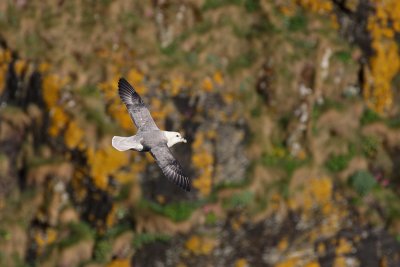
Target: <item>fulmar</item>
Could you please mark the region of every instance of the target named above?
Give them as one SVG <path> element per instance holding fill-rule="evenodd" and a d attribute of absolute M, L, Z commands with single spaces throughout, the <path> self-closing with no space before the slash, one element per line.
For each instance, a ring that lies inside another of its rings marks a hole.
<path fill-rule="evenodd" d="M 118 89 L 119 95 L 122 101 L 126 106 L 132 120 L 137 127 L 137 131 L 136 135 L 126 137 L 114 136 L 112 139 L 112 146 L 119 151 L 133 150 L 141 152 L 150 152 L 153 157 L 165 176 L 171 181 L 186 191 L 190 191 L 190 179 L 184 174 L 181 166 L 172 154 L 169 148 L 176 144 L 182 142 L 186 144 L 187 140 L 183 138 L 179 132 L 165 131 L 159 129 L 153 119 L 148 109 L 142 99 L 132 86 L 123 78 L 120 78 L 118 85 Z"/>

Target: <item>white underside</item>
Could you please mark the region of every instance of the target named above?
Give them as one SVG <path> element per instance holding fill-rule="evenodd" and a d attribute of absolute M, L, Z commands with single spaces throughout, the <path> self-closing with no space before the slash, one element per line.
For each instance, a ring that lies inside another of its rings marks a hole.
<path fill-rule="evenodd" d="M 112 146 L 116 149 L 120 151 L 124 151 L 132 149 L 133 150 L 139 151 L 143 150 L 143 146 L 138 142 L 137 142 L 135 137 L 134 136 L 126 137 L 114 136 L 112 139 Z"/>

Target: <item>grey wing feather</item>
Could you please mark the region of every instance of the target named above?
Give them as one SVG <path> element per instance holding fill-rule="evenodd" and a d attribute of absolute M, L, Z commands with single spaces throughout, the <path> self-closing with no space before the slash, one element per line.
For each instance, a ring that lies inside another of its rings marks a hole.
<path fill-rule="evenodd" d="M 158 129 L 158 128 L 153 119 L 148 109 L 139 95 L 129 83 L 123 78 L 121 78 L 118 83 L 118 88 L 119 95 L 122 101 L 125 104 L 132 119 L 137 128 L 143 130 L 154 130 Z"/>
<path fill-rule="evenodd" d="M 150 152 L 155 159 L 157 163 L 166 177 L 171 181 L 186 191 L 190 191 L 190 180 L 183 172 L 182 168 L 179 163 L 174 157 L 165 143 L 164 145 L 159 145 L 152 148 Z"/>

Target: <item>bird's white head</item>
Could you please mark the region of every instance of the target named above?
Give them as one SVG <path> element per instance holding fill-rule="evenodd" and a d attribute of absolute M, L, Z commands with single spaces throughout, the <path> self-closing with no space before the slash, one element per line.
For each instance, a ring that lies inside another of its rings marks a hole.
<path fill-rule="evenodd" d="M 184 142 L 182 143 L 186 143 L 188 141 L 184 138 L 183 138 L 179 132 L 164 131 L 164 133 L 167 139 L 167 146 L 170 147 L 171 147 L 177 143 Z"/>

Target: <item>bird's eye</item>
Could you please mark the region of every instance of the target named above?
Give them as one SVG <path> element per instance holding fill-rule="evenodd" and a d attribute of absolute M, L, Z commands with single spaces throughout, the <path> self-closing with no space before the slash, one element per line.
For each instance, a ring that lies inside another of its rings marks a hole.
<path fill-rule="evenodd" d="M 176 135 L 176 137 L 179 137 L 179 135 Z"/>

